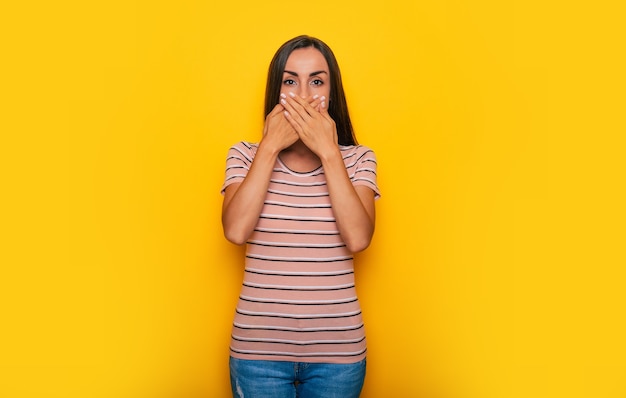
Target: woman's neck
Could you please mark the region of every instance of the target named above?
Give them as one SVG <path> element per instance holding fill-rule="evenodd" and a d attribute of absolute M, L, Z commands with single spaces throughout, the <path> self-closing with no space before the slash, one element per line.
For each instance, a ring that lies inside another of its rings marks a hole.
<path fill-rule="evenodd" d="M 299 172 L 307 172 L 312 171 L 321 166 L 321 162 L 317 155 L 314 154 L 302 141 L 298 140 L 298 141 L 282 151 L 279 156 L 282 162 L 290 169 Z"/>

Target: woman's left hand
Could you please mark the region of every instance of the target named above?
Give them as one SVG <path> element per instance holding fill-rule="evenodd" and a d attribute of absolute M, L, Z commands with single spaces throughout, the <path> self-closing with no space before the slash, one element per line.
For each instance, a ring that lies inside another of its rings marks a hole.
<path fill-rule="evenodd" d="M 301 140 L 312 152 L 321 157 L 322 155 L 331 151 L 336 151 L 338 146 L 338 141 L 335 122 L 328 113 L 327 99 L 325 97 L 315 98 L 309 103 L 309 99 L 304 99 L 292 93 L 288 95 L 281 94 L 281 104 L 284 106 L 286 119 L 290 122 Z"/>

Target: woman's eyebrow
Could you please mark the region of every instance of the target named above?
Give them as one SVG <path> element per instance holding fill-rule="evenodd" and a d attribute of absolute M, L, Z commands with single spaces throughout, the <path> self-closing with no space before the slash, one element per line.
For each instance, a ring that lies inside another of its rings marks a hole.
<path fill-rule="evenodd" d="M 319 70 L 321 71 L 316 71 L 309 74 L 309 77 L 316 76 L 323 73 L 329 74 L 324 70 Z M 286 73 L 296 77 L 298 77 L 298 75 L 297 73 L 292 71 L 284 70 L 284 73 Z"/>

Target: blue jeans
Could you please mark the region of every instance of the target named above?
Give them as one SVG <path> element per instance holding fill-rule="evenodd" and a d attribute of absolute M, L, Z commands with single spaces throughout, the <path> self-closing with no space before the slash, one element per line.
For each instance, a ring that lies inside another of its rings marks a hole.
<path fill-rule="evenodd" d="M 230 374 L 233 397 L 242 398 L 358 398 L 364 382 L 366 367 L 366 360 L 351 364 L 310 363 L 275 361 L 244 360 L 230 357 Z"/>

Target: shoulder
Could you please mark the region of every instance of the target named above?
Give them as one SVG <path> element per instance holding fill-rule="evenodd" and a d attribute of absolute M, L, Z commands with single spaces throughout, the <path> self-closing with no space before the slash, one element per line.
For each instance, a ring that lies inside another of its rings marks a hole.
<path fill-rule="evenodd" d="M 364 159 L 369 159 L 375 161 L 376 157 L 375 153 L 370 147 L 363 145 L 353 145 L 349 146 L 340 146 L 340 150 L 345 161 L 350 159 L 358 162 Z"/>
<path fill-rule="evenodd" d="M 253 143 L 245 141 L 241 141 L 231 146 L 230 149 L 233 149 L 245 152 L 251 152 L 249 153 L 255 152 L 258 148 L 258 143 Z"/>
<path fill-rule="evenodd" d="M 245 160 L 252 161 L 257 151 L 258 147 L 258 143 L 252 143 L 244 141 L 240 141 L 229 148 L 229 157 L 243 157 Z"/>

